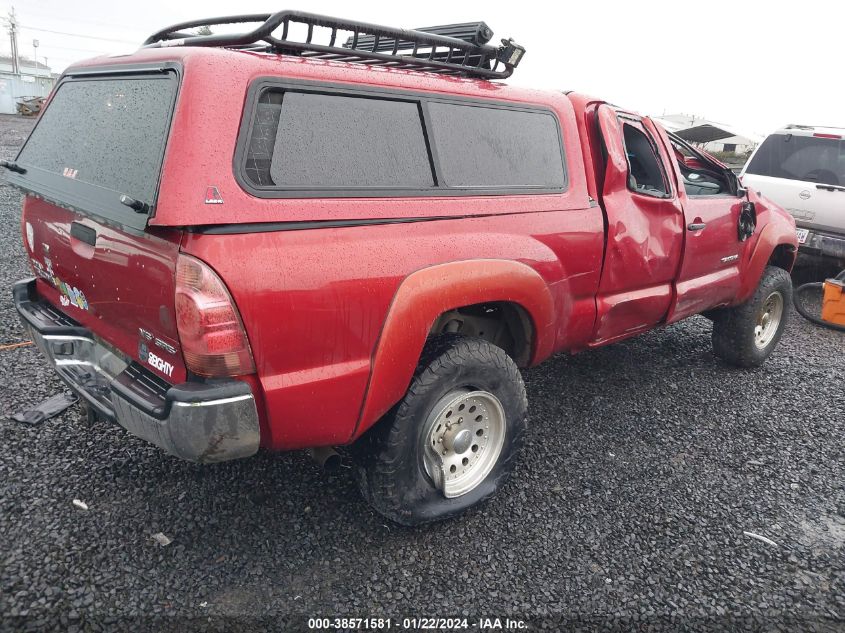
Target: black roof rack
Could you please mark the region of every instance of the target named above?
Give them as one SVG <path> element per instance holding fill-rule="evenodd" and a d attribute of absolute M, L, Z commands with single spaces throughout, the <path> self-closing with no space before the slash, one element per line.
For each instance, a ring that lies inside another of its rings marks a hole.
<path fill-rule="evenodd" d="M 343 61 L 397 68 L 419 69 L 437 73 L 492 79 L 509 77 L 525 53 L 525 49 L 510 40 L 503 40 L 499 47 L 486 44 L 492 37 L 492 30 L 483 22 L 431 27 L 414 30 L 394 28 L 297 11 L 286 10 L 271 14 L 251 14 L 196 20 L 173 25 L 150 36 L 142 45 L 147 48 L 174 46 L 201 46 L 289 54 L 312 58 Z M 261 23 L 256 29 L 239 33 L 200 35 L 184 31 L 190 29 L 243 23 Z M 338 39 L 349 33 L 344 45 L 338 45 Z M 315 42 L 319 33 L 327 43 Z M 293 31 L 300 32 L 301 37 L 296 37 Z M 281 34 L 273 35 L 281 28 Z"/>

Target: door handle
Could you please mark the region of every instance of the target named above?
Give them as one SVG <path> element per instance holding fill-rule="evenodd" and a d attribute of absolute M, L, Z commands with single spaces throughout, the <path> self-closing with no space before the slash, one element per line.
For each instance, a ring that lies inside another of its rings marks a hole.
<path fill-rule="evenodd" d="M 91 246 L 96 246 L 96 239 L 97 235 L 95 229 L 77 222 L 72 222 L 71 227 L 71 236 Z"/>
<path fill-rule="evenodd" d="M 687 227 L 689 231 L 698 231 L 702 230 L 706 227 L 706 223 L 700 222 L 696 223 L 690 223 Z"/>

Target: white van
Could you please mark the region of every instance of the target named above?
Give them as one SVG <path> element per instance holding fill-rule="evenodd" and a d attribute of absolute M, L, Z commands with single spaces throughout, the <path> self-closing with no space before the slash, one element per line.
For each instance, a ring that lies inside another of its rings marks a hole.
<path fill-rule="evenodd" d="M 834 259 L 845 265 L 845 128 L 832 128 L 801 125 L 788 125 L 768 136 L 752 155 L 741 172 L 742 185 L 761 193 L 789 211 L 796 220 L 799 245 L 802 253 Z"/>

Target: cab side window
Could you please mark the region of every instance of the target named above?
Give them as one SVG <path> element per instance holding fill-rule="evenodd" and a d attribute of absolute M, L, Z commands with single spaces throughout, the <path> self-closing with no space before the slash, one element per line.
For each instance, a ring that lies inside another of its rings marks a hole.
<path fill-rule="evenodd" d="M 623 123 L 623 130 L 624 143 L 629 165 L 629 189 L 637 193 L 660 198 L 669 197 L 669 191 L 664 170 L 653 143 L 644 131 L 628 123 Z"/>

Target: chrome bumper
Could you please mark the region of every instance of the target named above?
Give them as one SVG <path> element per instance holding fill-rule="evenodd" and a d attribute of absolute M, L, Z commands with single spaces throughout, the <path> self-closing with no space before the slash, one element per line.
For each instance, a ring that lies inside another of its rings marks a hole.
<path fill-rule="evenodd" d="M 258 450 L 260 438 L 258 416 L 254 397 L 248 384 L 238 380 L 224 380 L 205 383 L 191 382 L 171 386 L 136 363 L 126 359 L 51 305 L 37 297 L 34 278 L 16 283 L 13 288 L 15 306 L 32 339 L 66 383 L 103 418 L 115 421 L 131 433 L 183 459 L 203 463 L 218 462 L 250 456 Z"/>

